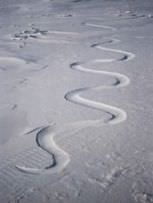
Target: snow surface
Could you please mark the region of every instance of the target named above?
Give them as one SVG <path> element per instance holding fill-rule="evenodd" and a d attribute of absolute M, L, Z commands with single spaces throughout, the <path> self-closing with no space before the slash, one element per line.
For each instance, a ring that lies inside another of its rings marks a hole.
<path fill-rule="evenodd" d="M 0 203 L 116 203 L 153 203 L 153 140 L 152 135 L 153 105 L 153 85 L 152 81 L 153 53 L 153 0 L 35 0 L 1 0 L 0 6 L 0 112 Z"/>

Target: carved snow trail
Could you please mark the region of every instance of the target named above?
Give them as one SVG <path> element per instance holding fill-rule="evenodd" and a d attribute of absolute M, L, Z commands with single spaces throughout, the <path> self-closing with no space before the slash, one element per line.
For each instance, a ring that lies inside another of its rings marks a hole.
<path fill-rule="evenodd" d="M 84 92 L 89 91 L 97 91 L 105 89 L 109 89 L 125 87 L 130 83 L 130 79 L 126 75 L 116 72 L 111 72 L 103 70 L 96 70 L 84 67 L 84 65 L 92 64 L 90 65 L 99 64 L 105 64 L 115 62 L 125 62 L 134 59 L 135 55 L 133 53 L 126 51 L 104 47 L 100 44 L 94 44 L 90 46 L 103 51 L 115 53 L 119 54 L 119 58 L 97 59 L 83 63 L 77 62 L 70 64 L 70 68 L 78 71 L 91 73 L 92 74 L 96 74 L 109 76 L 113 79 L 115 79 L 114 83 L 110 85 L 104 85 L 93 87 L 86 87 L 78 89 L 73 90 L 65 94 L 65 99 L 76 104 L 80 105 L 101 111 L 102 111 L 110 115 L 110 118 L 106 120 L 102 119 L 93 120 L 81 121 L 74 123 L 74 129 L 78 128 L 78 131 L 82 129 L 87 127 L 92 126 L 111 125 L 117 124 L 127 119 L 127 113 L 123 109 L 100 102 L 88 99 L 81 96 Z M 35 168 L 30 168 L 26 166 L 21 166 L 17 165 L 16 168 L 21 171 L 26 173 L 35 174 L 43 173 L 44 174 L 61 172 L 68 164 L 70 161 L 70 157 L 68 153 L 63 150 L 55 143 L 54 138 L 58 133 L 54 129 L 52 124 L 51 126 L 43 127 L 36 135 L 36 139 L 37 145 L 52 156 L 53 162 L 52 164 L 41 169 Z M 116 39 L 107 40 L 107 43 L 115 43 L 121 41 Z M 116 30 L 115 28 L 107 26 L 98 26 L 98 27 L 107 29 Z M 97 25 L 88 23 L 84 25 L 88 26 L 97 27 Z"/>
<path fill-rule="evenodd" d="M 83 23 L 84 25 L 97 28 L 108 29 L 114 31 L 118 30 L 117 29 L 111 26 L 100 25 L 92 23 Z"/>
<path fill-rule="evenodd" d="M 71 68 L 79 71 L 86 72 L 94 74 L 100 74 L 104 75 L 109 76 L 115 79 L 116 82 L 109 86 L 101 85 L 103 86 L 90 87 L 82 88 L 71 91 L 66 94 L 65 97 L 68 101 L 94 109 L 101 110 L 111 115 L 111 119 L 107 120 L 108 121 L 98 120 L 94 120 L 93 123 L 99 123 L 116 124 L 126 120 L 127 116 L 126 112 L 120 108 L 116 107 L 106 104 L 88 99 L 85 98 L 81 96 L 82 93 L 86 91 L 95 91 L 105 89 L 118 88 L 127 86 L 130 82 L 130 79 L 126 76 L 120 73 L 116 72 L 112 72 L 101 70 L 96 70 L 87 68 L 82 65 L 90 64 L 103 63 L 108 63 L 120 61 L 127 61 L 132 60 L 135 56 L 133 53 L 116 49 L 107 48 L 102 46 L 99 44 L 95 44 L 90 47 L 94 47 L 101 50 L 122 54 L 122 56 L 116 59 L 117 58 L 105 59 L 97 59 L 87 63 L 80 63 L 78 62 L 71 64 Z M 114 41 L 110 42 L 113 43 Z"/>
<path fill-rule="evenodd" d="M 53 162 L 52 163 L 51 165 L 47 166 L 43 169 L 31 168 L 26 167 L 17 165 L 16 168 L 21 171 L 24 172 L 32 174 L 45 173 L 57 173 L 61 171 L 62 169 L 66 167 L 70 160 L 69 155 L 63 150 L 59 147 L 58 147 L 54 141 L 54 136 L 55 138 L 56 134 L 54 130 L 54 124 L 51 125 L 46 127 L 42 127 L 42 129 L 37 133 L 36 137 L 36 141 L 37 145 L 45 151 L 49 153 L 52 157 Z M 53 153 L 54 152 L 56 153 Z"/>

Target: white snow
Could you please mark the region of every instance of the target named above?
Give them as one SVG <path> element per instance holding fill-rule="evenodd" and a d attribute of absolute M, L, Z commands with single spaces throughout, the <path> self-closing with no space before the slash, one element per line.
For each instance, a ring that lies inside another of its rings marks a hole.
<path fill-rule="evenodd" d="M 16 202 L 31 203 L 55 203 L 59 202 L 66 203 L 137 203 L 148 203 L 153 202 L 153 160 L 152 156 L 153 152 L 152 124 L 153 116 L 153 98 L 152 94 L 153 90 L 152 76 L 153 68 L 153 17 L 153 2 L 149 0 L 108 0 L 23 0 L 2 0 L 0 6 L 0 127 L 0 203 Z"/>

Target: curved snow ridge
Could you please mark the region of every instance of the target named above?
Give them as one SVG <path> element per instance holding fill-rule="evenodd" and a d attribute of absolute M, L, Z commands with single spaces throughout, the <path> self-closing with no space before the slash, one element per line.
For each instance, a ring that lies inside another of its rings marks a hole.
<path fill-rule="evenodd" d="M 58 45 L 64 44 L 75 43 L 75 40 L 79 38 L 80 37 L 80 33 L 76 32 L 71 32 L 57 31 L 55 30 L 51 31 L 51 30 L 46 32 L 48 33 L 45 35 L 39 35 L 38 37 L 34 38 L 30 38 L 31 40 L 46 44 L 50 43 L 53 44 L 60 44 Z"/>
<path fill-rule="evenodd" d="M 127 61 L 131 60 L 135 58 L 135 54 L 134 54 L 130 52 L 117 49 L 115 49 L 104 47 L 99 44 L 94 44 L 90 46 L 93 47 L 94 47 L 101 50 L 109 52 L 117 53 L 123 55 L 117 59 L 113 58 L 114 59 L 101 59 L 97 61 L 92 61 L 94 62 L 98 62 L 98 61 L 102 62 L 106 62 L 121 61 Z"/>
<path fill-rule="evenodd" d="M 75 38 L 81 35 L 77 32 L 72 32 L 68 31 L 70 32 L 63 31 L 49 30 L 47 33 L 47 35 L 43 35 L 39 36 L 40 37 L 36 39 L 40 42 L 49 43 L 53 43 L 62 44 L 60 43 L 66 44 L 70 43 L 69 38 L 72 37 L 72 38 L 74 37 Z M 63 38 L 60 38 L 61 37 Z"/>
<path fill-rule="evenodd" d="M 20 171 L 25 173 L 34 174 L 51 174 L 60 172 L 67 166 L 70 161 L 70 159 L 69 155 L 56 144 L 54 140 L 54 137 L 57 135 L 54 130 L 54 125 L 56 124 L 52 124 L 49 126 L 43 127 L 40 129 L 36 135 L 36 142 L 39 147 L 51 155 L 53 160 L 52 164 L 43 168 L 30 168 L 26 166 L 24 166 L 16 165 L 16 168 Z"/>
<path fill-rule="evenodd" d="M 109 20 L 112 22 L 122 20 L 133 20 L 141 18 L 150 18 L 153 16 L 150 14 L 146 15 L 144 14 L 132 13 L 129 11 L 124 12 L 126 13 L 120 13 L 116 15 L 114 15 L 114 18 L 110 20 L 110 19 L 107 20 Z M 102 23 L 102 18 L 96 17 L 92 17 L 91 21 L 92 20 L 101 21 Z"/>
<path fill-rule="evenodd" d="M 51 34 L 66 35 L 75 35 L 73 36 L 78 35 L 79 35 L 81 34 L 77 32 L 73 32 L 67 31 L 69 32 L 64 31 L 50 30 L 49 29 L 48 33 Z"/>
<path fill-rule="evenodd" d="M 14 40 L 19 40 L 24 42 L 24 44 L 27 40 L 31 40 L 33 42 L 48 43 L 54 43 L 58 44 L 65 43 L 69 43 L 69 40 L 66 38 L 73 37 L 71 38 L 75 38 L 81 35 L 79 34 L 81 33 L 75 32 L 66 31 L 50 30 L 41 30 L 38 28 L 32 26 L 31 29 L 25 30 L 22 31 L 13 35 L 14 36 L 10 35 L 9 34 L 8 38 Z"/>
<path fill-rule="evenodd" d="M 7 57 L 2 57 L 1 55 L 0 60 L 0 70 L 4 71 L 11 70 L 14 66 L 15 68 L 17 67 L 21 67 L 26 65 L 26 61 L 23 59 L 18 58 L 9 56 Z"/>
<path fill-rule="evenodd" d="M 83 22 L 82 24 L 86 26 L 88 26 L 96 28 L 108 29 L 109 30 L 114 31 L 118 30 L 114 27 L 105 25 L 102 25 L 93 23 Z"/>
<path fill-rule="evenodd" d="M 111 72 L 103 70 L 97 70 L 84 67 L 84 65 L 90 64 L 103 63 L 109 63 L 123 61 L 125 62 L 133 59 L 136 56 L 132 53 L 127 51 L 123 51 L 118 49 L 115 49 L 104 47 L 100 43 L 96 44 L 91 45 L 91 47 L 108 52 L 112 52 L 117 53 L 121 55 L 119 58 L 99 59 L 95 59 L 89 62 L 82 63 L 78 62 L 73 63 L 70 65 L 71 69 L 72 69 L 83 72 L 87 72 L 93 74 L 100 74 L 104 75 L 109 76 L 115 80 L 116 81 L 112 84 L 108 86 L 109 85 L 104 85 L 92 87 L 87 87 L 73 90 L 69 92 L 65 95 L 65 99 L 76 104 L 80 105 L 105 112 L 110 115 L 110 118 L 105 121 L 103 119 L 93 120 L 92 124 L 90 125 L 101 124 L 116 124 L 121 122 L 127 119 L 127 113 L 122 109 L 121 108 L 112 106 L 108 104 L 104 104 L 104 103 L 91 100 L 83 97 L 82 94 L 87 91 L 97 91 L 101 90 L 106 89 L 118 88 L 127 86 L 130 82 L 130 80 L 126 75 L 116 72 Z M 116 39 L 114 40 L 109 40 L 106 42 L 111 43 L 118 42 L 120 41 Z"/>
<path fill-rule="evenodd" d="M 74 123 L 75 130 L 80 130 L 87 127 L 92 126 L 98 127 L 98 126 L 111 124 L 110 125 L 117 124 L 127 119 L 127 113 L 121 108 L 88 99 L 81 96 L 84 92 L 89 91 L 97 91 L 105 89 L 119 88 L 127 86 L 130 82 L 130 79 L 126 75 L 116 72 L 111 72 L 103 70 L 97 70 L 84 67 L 84 65 L 90 64 L 104 63 L 108 63 L 126 61 L 132 60 L 135 56 L 133 53 L 116 49 L 108 48 L 101 45 L 120 42 L 120 40 L 114 39 L 107 39 L 106 42 L 99 43 L 90 45 L 91 47 L 108 52 L 113 52 L 119 54 L 119 58 L 101 59 L 97 59 L 87 62 L 83 63 L 77 62 L 70 64 L 70 68 L 78 71 L 91 73 L 92 74 L 100 74 L 110 76 L 115 82 L 108 86 L 104 85 L 93 87 L 85 87 L 78 89 L 73 90 L 65 94 L 65 99 L 71 102 L 90 108 L 105 112 L 110 116 L 107 120 L 102 119 L 82 121 L 79 122 L 75 125 Z M 50 174 L 59 173 L 64 170 L 69 163 L 70 162 L 70 158 L 69 154 L 62 149 L 55 143 L 54 138 L 58 134 L 62 132 L 55 132 L 54 127 L 54 123 L 52 125 L 40 128 L 39 132 L 37 132 L 36 137 L 36 142 L 39 147 L 51 155 L 53 162 L 49 165 L 43 168 L 32 168 L 25 166 L 16 165 L 16 167 L 19 171 L 30 174 Z"/>

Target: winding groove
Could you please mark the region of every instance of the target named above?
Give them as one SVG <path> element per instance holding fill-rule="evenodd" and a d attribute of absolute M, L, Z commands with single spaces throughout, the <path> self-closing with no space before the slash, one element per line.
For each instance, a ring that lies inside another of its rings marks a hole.
<path fill-rule="evenodd" d="M 123 109 L 99 102 L 88 99 L 83 97 L 82 94 L 87 91 L 97 91 L 105 89 L 109 89 L 125 87 L 130 84 L 130 79 L 126 75 L 116 72 L 111 72 L 103 70 L 96 70 L 88 68 L 87 69 L 84 65 L 92 64 L 90 65 L 99 64 L 103 64 L 115 62 L 124 62 L 132 60 L 135 56 L 133 53 L 126 51 L 104 47 L 103 44 L 108 43 L 108 44 L 112 43 L 116 43 L 120 41 L 116 39 L 110 39 L 103 43 L 95 44 L 91 45 L 91 48 L 99 49 L 100 50 L 119 54 L 119 58 L 97 59 L 84 63 L 76 62 L 71 64 L 70 67 L 71 69 L 83 72 L 94 74 L 110 76 L 111 78 L 116 79 L 114 83 L 108 86 L 104 85 L 93 87 L 86 87 L 78 89 L 73 90 L 65 94 L 65 99 L 76 104 L 90 108 L 105 112 L 110 116 L 107 120 L 102 119 L 83 121 L 78 122 L 77 127 L 81 129 L 90 126 L 98 126 L 106 124 L 111 125 L 117 124 L 124 121 L 127 117 L 127 113 Z M 70 161 L 69 154 L 63 150 L 55 143 L 54 138 L 57 134 L 54 129 L 54 124 L 50 125 L 52 126 L 42 127 L 36 135 L 36 141 L 38 146 L 51 155 L 53 160 L 52 164 L 41 169 L 35 168 L 30 168 L 25 166 L 21 166 L 17 165 L 16 168 L 21 171 L 25 173 L 35 174 L 44 173 L 56 173 L 60 172 L 67 166 Z M 98 26 L 98 27 L 111 30 L 113 31 L 117 29 L 107 26 Z M 97 27 L 96 24 L 87 23 L 84 25 L 88 26 Z"/>
<path fill-rule="evenodd" d="M 107 113 L 112 117 L 106 121 L 100 120 L 102 119 L 94 120 L 93 119 L 93 124 L 99 123 L 116 124 L 126 120 L 127 116 L 126 112 L 120 108 L 116 107 L 110 105 L 84 98 L 80 95 L 84 93 L 82 92 L 91 91 L 95 91 L 105 89 L 118 88 L 127 86 L 130 82 L 130 80 L 127 76 L 117 72 L 112 72 L 101 70 L 97 70 L 86 68 L 82 65 L 86 65 L 87 63 L 81 63 L 77 62 L 71 64 L 71 68 L 78 71 L 86 72 L 94 74 L 100 74 L 104 75 L 109 76 L 115 79 L 115 83 L 109 86 L 101 85 L 103 86 L 89 87 L 72 90 L 65 95 L 65 99 L 71 102 L 84 106 L 102 111 L 106 112 Z M 96 59 L 88 63 L 93 64 L 100 63 L 108 63 L 120 61 L 127 61 L 132 60 L 135 56 L 133 53 L 117 49 L 113 49 L 104 47 L 99 44 L 94 44 L 90 47 L 98 48 L 97 49 L 109 52 L 113 52 L 116 53 L 121 54 L 121 57 L 117 58 L 103 59 Z M 116 42 L 116 41 L 112 40 L 111 43 Z"/>
<path fill-rule="evenodd" d="M 82 23 L 83 25 L 92 27 L 97 28 L 107 29 L 112 31 L 116 31 L 117 29 L 111 26 L 101 25 L 93 23 Z"/>
<path fill-rule="evenodd" d="M 24 172 L 32 174 L 38 174 L 43 173 L 47 174 L 60 172 L 64 168 L 66 167 L 70 160 L 69 155 L 63 150 L 54 142 L 54 138 L 56 135 L 55 131 L 54 130 L 54 124 L 51 125 L 46 127 L 42 127 L 36 135 L 36 141 L 37 145 L 52 156 L 52 160 L 53 160 L 52 164 L 41 169 L 35 168 L 30 168 L 23 166 L 16 165 L 16 168 L 22 172 Z M 55 156 L 53 152 L 55 152 L 56 155 Z"/>
<path fill-rule="evenodd" d="M 6 57 L 2 57 L 1 55 L 0 60 L 0 70 L 2 71 L 6 71 L 9 69 L 7 68 L 8 66 L 12 68 L 15 67 L 21 67 L 26 65 L 26 61 L 24 59 L 20 59 L 16 57 L 10 57 L 12 56 Z"/>

